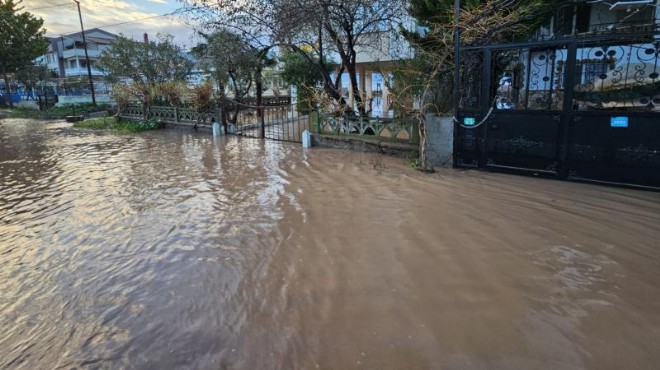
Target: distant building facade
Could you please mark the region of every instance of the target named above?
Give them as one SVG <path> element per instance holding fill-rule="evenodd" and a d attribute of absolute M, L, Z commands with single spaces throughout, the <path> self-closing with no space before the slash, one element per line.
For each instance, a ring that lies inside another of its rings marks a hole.
<path fill-rule="evenodd" d="M 47 37 L 49 42 L 47 53 L 39 59 L 39 62 L 60 78 L 88 76 L 87 63 L 85 55 L 85 46 L 80 32 L 55 37 Z M 85 31 L 85 37 L 87 44 L 87 51 L 91 68 L 91 73 L 93 77 L 100 77 L 106 74 L 95 67 L 100 56 L 118 36 L 109 32 L 96 28 Z"/>

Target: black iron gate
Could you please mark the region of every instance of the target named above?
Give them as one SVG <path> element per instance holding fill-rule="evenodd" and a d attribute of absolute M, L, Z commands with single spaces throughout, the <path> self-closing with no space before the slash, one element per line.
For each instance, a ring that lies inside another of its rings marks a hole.
<path fill-rule="evenodd" d="M 556 177 L 660 187 L 660 40 L 639 38 L 635 41 L 619 39 L 580 40 L 561 40 L 466 48 L 462 55 L 459 100 L 454 146 L 455 166 L 532 173 Z"/>
<path fill-rule="evenodd" d="M 297 111 L 293 105 L 285 105 L 281 106 L 271 106 L 241 110 L 235 120 L 235 124 L 231 126 L 230 132 L 242 136 L 254 138 L 263 138 L 272 140 L 294 142 L 302 142 L 302 133 L 306 130 L 310 130 L 310 123 L 316 115 Z"/>

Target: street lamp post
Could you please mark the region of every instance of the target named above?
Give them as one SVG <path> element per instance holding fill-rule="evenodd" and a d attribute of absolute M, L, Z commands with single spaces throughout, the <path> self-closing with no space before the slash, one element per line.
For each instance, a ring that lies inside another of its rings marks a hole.
<path fill-rule="evenodd" d="M 85 56 L 87 67 L 88 76 L 90 85 L 92 100 L 92 106 L 96 106 L 95 92 L 94 87 L 91 70 L 90 60 L 89 59 L 87 46 L 84 29 L 83 24 L 80 7 L 80 2 L 77 0 L 73 0 L 77 5 L 80 23 L 83 42 L 84 46 Z"/>

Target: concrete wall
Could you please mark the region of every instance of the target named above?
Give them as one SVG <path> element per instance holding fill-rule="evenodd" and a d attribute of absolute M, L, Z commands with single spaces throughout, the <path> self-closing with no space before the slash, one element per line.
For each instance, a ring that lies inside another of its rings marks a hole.
<path fill-rule="evenodd" d="M 57 106 L 62 106 L 66 105 L 75 104 L 92 103 L 91 95 L 70 96 L 58 95 L 58 101 Z M 115 101 L 108 95 L 95 95 L 97 105 L 98 104 L 106 104 L 115 105 Z"/>
<path fill-rule="evenodd" d="M 427 153 L 427 158 L 434 167 L 452 167 L 453 153 L 454 125 L 452 116 L 427 115 L 426 119 L 427 135 L 427 143 L 426 147 Z"/>
<path fill-rule="evenodd" d="M 419 150 L 419 146 L 415 144 L 399 143 L 393 142 L 363 139 L 352 137 L 329 135 L 323 135 L 316 133 L 312 133 L 312 146 L 349 150 L 363 152 L 370 152 L 386 154 L 404 158 L 417 157 Z"/>

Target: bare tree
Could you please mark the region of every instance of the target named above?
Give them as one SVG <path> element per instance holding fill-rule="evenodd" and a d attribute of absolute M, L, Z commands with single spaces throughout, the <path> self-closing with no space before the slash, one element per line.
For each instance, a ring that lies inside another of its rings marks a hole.
<path fill-rule="evenodd" d="M 194 19 L 206 25 L 228 27 L 234 31 L 243 34 L 254 46 L 286 48 L 299 54 L 314 68 L 321 74 L 323 90 L 333 99 L 352 112 L 340 90 L 341 75 L 344 71 L 348 73 L 352 94 L 357 104 L 360 115 L 366 115 L 367 108 L 359 91 L 356 63 L 359 52 L 368 52 L 374 47 L 375 35 L 385 33 L 395 34 L 406 13 L 407 0 L 245 0 L 239 3 L 231 0 L 179 0 L 195 11 L 189 12 Z M 327 63 L 336 55 L 340 62 L 338 71 L 334 69 L 334 64 Z"/>

